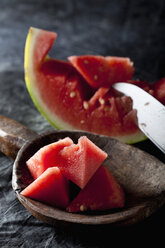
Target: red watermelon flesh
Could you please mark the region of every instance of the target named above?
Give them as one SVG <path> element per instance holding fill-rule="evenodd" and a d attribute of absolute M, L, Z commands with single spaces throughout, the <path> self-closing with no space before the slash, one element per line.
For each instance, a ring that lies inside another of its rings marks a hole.
<path fill-rule="evenodd" d="M 132 110 L 124 115 L 124 119 L 120 118 L 123 114 L 116 112 L 121 108 L 117 108 L 116 103 L 116 99 L 117 95 L 114 95 L 112 88 L 106 93 L 99 89 L 95 89 L 89 85 L 76 69 L 68 62 L 52 59 L 46 55 L 50 49 L 56 37 L 55 33 L 50 32 L 33 28 L 31 28 L 27 39 L 25 51 L 25 74 L 26 84 L 30 94 L 36 106 L 43 116 L 54 126 L 59 129 L 80 130 L 84 130 L 117 138 L 118 139 L 127 143 L 133 143 L 145 139 L 145 137 L 136 125 L 136 116 Z M 121 59 L 121 64 L 124 64 L 128 72 L 132 70 L 132 63 L 127 58 Z M 103 61 L 109 66 L 110 62 L 117 61 L 117 58 L 113 57 L 104 57 Z M 115 69 L 115 74 L 118 75 L 120 70 Z M 125 75 L 121 80 L 125 81 Z M 130 80 L 130 76 L 126 78 Z M 128 104 L 126 100 L 124 104 Z M 124 109 L 128 108 L 124 105 Z"/>
<path fill-rule="evenodd" d="M 90 97 L 93 93 L 93 91 L 88 85 L 85 81 L 69 63 L 57 60 L 50 60 L 48 59 L 41 65 L 40 70 L 37 74 L 37 82 L 39 82 L 38 87 L 40 93 L 43 101 L 45 102 L 51 112 L 57 116 L 61 117 L 64 125 L 67 123 L 77 127 L 77 129 L 83 129 L 84 124 L 83 121 L 87 119 L 87 114 L 84 110 L 83 102 Z M 68 129 L 75 129 L 72 127 Z"/>
<path fill-rule="evenodd" d="M 99 88 L 91 98 L 88 102 L 87 100 L 88 107 L 87 111 L 91 114 L 88 115 L 88 122 L 90 123 L 90 127 L 89 130 L 93 132 L 100 133 L 102 133 L 109 136 L 110 131 L 113 137 L 117 137 L 119 133 L 122 134 L 127 134 L 136 133 L 137 131 L 137 124 L 136 111 L 132 109 L 132 100 L 131 98 L 126 96 L 122 96 L 114 91 L 110 89 L 106 88 Z"/>
<path fill-rule="evenodd" d="M 156 98 L 163 104 L 165 105 L 165 78 L 162 78 L 162 79 L 158 81 L 153 84 L 154 96 Z"/>
<path fill-rule="evenodd" d="M 142 81 L 137 79 L 138 80 L 128 80 L 127 82 L 131 84 L 133 84 L 141 88 L 146 91 L 152 95 L 154 95 L 154 92 L 151 86 L 152 85 L 149 85 L 146 81 Z"/>
<path fill-rule="evenodd" d="M 89 210 L 105 210 L 115 208 L 120 208 L 124 207 L 125 197 L 124 198 L 124 193 L 121 187 L 116 180 L 105 166 L 101 166 L 90 180 L 84 189 L 82 189 L 78 195 L 70 204 L 67 208 L 67 211 L 72 212 L 77 212 Z"/>
<path fill-rule="evenodd" d="M 63 139 L 45 146 L 43 147 L 32 156 L 26 163 L 31 174 L 34 179 L 38 178 L 48 167 L 51 167 L 58 166 L 57 162 L 57 158 L 59 153 L 65 146 L 69 146 L 73 144 L 73 142 L 70 138 L 66 137 L 68 138 Z"/>
<path fill-rule="evenodd" d="M 83 77 L 91 87 L 97 88 L 102 87 L 106 87 L 110 88 L 110 86 L 114 83 L 122 81 L 126 81 L 133 78 L 132 77 L 134 72 L 133 62 L 131 62 L 129 58 L 115 57 L 108 56 L 108 57 L 89 55 L 85 55 L 81 56 L 71 56 L 67 58 L 70 62 L 77 70 Z"/>
<path fill-rule="evenodd" d="M 54 41 L 55 42 L 57 35 L 57 33 L 48 31 L 43 29 L 39 36 L 37 36 L 37 45 L 33 54 L 33 60 L 34 66 L 35 66 L 37 70 L 41 64 L 44 59 L 45 61 L 46 55 L 47 57 L 48 52 L 53 45 Z M 30 32 L 34 32 L 34 29 L 30 29 Z M 26 72 L 26 67 L 25 69 L 25 74 Z"/>
<path fill-rule="evenodd" d="M 68 181 L 63 175 L 58 167 L 52 167 L 50 168 L 49 168 L 41 175 L 23 190 L 21 193 L 24 196 L 50 205 L 56 207 L 65 208 L 68 206 L 69 202 L 69 183 Z"/>
<path fill-rule="evenodd" d="M 106 153 L 98 147 L 91 141 L 85 136 L 81 136 L 78 141 L 78 144 L 74 144 L 70 146 L 66 147 L 62 150 L 61 150 L 58 162 L 58 165 L 64 175 L 73 182 L 81 188 L 84 188 L 85 186 L 96 171 L 107 157 L 107 153 Z"/>
<path fill-rule="evenodd" d="M 50 111 L 61 118 L 64 123 L 64 129 L 67 122 L 70 126 L 66 129 L 74 129 L 85 130 L 114 137 L 119 137 L 124 139 L 125 135 L 133 134 L 138 132 L 138 128 L 136 124 L 136 116 L 131 108 L 131 112 L 125 113 L 126 117 L 124 121 L 120 117 L 119 109 L 116 108 L 116 97 L 113 93 L 113 91 L 107 88 L 101 88 L 94 91 L 88 86 L 81 76 L 79 76 L 71 66 L 65 62 L 54 60 L 48 60 L 41 65 L 39 73 L 37 75 L 37 81 L 41 83 L 37 85 L 45 104 L 48 106 Z M 124 107 L 128 108 L 127 104 L 126 106 Z M 125 100 L 125 105 L 127 103 Z M 55 102 L 57 104 L 52 104 Z"/>

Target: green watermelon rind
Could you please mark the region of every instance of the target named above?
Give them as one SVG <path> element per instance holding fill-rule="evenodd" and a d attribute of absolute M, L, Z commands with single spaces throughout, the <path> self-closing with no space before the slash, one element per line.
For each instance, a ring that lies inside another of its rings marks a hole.
<path fill-rule="evenodd" d="M 36 107 L 43 117 L 55 128 L 59 130 L 79 130 L 70 124 L 65 122 L 54 113 L 52 115 L 52 113 L 46 105 L 45 105 L 40 96 L 38 90 L 36 86 L 37 84 L 34 72 L 34 68 L 33 63 L 31 57 L 33 53 L 35 46 L 35 42 L 37 37 L 42 31 L 39 29 L 34 28 L 30 28 L 29 34 L 27 37 L 25 48 L 25 62 L 24 66 L 25 70 L 25 78 L 26 86 L 33 102 Z M 130 144 L 138 143 L 147 139 L 147 138 L 139 129 L 139 131 L 133 134 L 119 136 L 113 137 L 112 135 L 112 138 L 114 138 L 125 143 Z M 50 58 L 45 57 L 48 59 Z"/>

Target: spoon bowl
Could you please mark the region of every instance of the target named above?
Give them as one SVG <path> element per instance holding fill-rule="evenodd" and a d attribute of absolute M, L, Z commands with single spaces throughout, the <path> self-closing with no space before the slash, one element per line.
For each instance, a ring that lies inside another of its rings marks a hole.
<path fill-rule="evenodd" d="M 115 225 L 129 225 L 143 220 L 153 213 L 165 203 L 165 165 L 155 157 L 133 146 L 127 145 L 109 137 L 81 131 L 55 131 L 35 136 L 35 138 L 27 142 L 19 151 L 13 167 L 13 171 L 12 186 L 19 200 L 30 213 L 38 219 L 51 225 L 74 226 L 96 226 L 112 224 Z M 126 196 L 126 203 L 124 208 L 106 211 L 89 212 L 79 213 L 68 213 L 67 211 L 52 207 L 40 202 L 24 197 L 20 193 L 32 180 L 29 172 L 26 166 L 26 161 L 36 152 L 42 147 L 46 145 L 69 136 L 76 144 L 79 137 L 86 135 L 89 139 L 106 152 L 108 153 L 108 158 L 104 163 L 123 188 Z"/>

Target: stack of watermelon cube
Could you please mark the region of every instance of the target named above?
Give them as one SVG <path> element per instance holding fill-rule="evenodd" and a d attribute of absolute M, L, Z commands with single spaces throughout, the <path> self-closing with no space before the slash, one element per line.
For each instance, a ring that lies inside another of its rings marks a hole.
<path fill-rule="evenodd" d="M 90 210 L 105 210 L 115 208 L 120 208 L 124 207 L 124 194 L 123 190 L 107 168 L 102 164 L 107 157 L 107 153 L 102 150 L 85 136 L 79 137 L 78 144 L 74 144 L 72 140 L 68 137 L 65 138 L 45 146 L 36 152 L 26 163 L 34 181 L 25 188 L 21 193 L 24 196 L 45 203 L 54 207 L 65 209 L 70 212 L 78 212 Z M 73 189 L 73 185 L 78 188 L 78 193 L 73 197 L 72 191 Z"/>

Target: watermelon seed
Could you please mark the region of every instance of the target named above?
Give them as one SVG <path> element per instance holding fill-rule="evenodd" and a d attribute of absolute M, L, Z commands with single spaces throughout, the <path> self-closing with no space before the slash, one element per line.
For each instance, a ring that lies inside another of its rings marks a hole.
<path fill-rule="evenodd" d="M 75 91 L 73 91 L 70 93 L 70 97 L 73 98 L 74 98 L 76 94 Z"/>
<path fill-rule="evenodd" d="M 87 110 L 89 107 L 88 103 L 85 101 L 83 103 L 84 110 L 85 108 Z"/>
<path fill-rule="evenodd" d="M 104 109 L 105 112 L 109 111 L 110 109 L 107 105 Z"/>
<path fill-rule="evenodd" d="M 83 205 L 80 206 L 80 211 L 85 211 L 86 209 L 87 208 Z"/>
<path fill-rule="evenodd" d="M 97 80 L 98 79 L 98 75 L 94 75 L 94 80 Z"/>
<path fill-rule="evenodd" d="M 84 60 L 84 64 L 88 64 L 90 62 L 88 60 Z"/>
<path fill-rule="evenodd" d="M 100 97 L 99 100 L 100 104 L 103 105 L 105 104 L 105 100 L 104 99 Z"/>
<path fill-rule="evenodd" d="M 83 120 L 81 120 L 80 123 L 83 124 L 86 122 Z"/>

